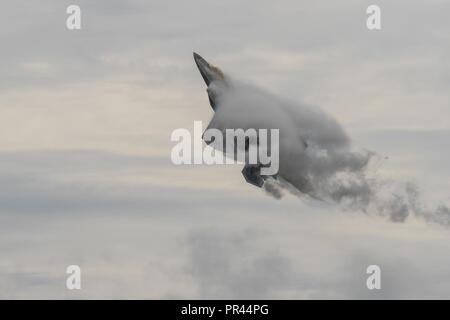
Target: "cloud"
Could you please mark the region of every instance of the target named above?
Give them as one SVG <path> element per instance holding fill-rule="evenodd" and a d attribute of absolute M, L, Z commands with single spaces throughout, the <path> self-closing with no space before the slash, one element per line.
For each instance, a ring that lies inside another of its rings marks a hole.
<path fill-rule="evenodd" d="M 447 269 L 448 231 L 418 222 L 410 221 L 404 224 L 393 224 L 378 218 L 339 212 L 330 207 L 304 204 L 294 197 L 286 197 L 282 202 L 273 200 L 259 192 L 251 193 L 205 188 L 190 189 L 156 185 L 151 180 L 142 182 L 131 178 L 128 173 L 143 170 L 148 162 L 162 170 L 167 164 L 157 159 L 88 151 L 24 152 L 1 155 L 2 202 L 0 213 L 0 249 L 5 257 L 0 263 L 0 281 L 3 298 L 284 298 L 328 299 L 446 297 L 450 287 Z M 70 264 L 79 264 L 83 271 L 82 292 L 69 292 L 64 288 L 65 268 Z M 364 288 L 367 264 L 379 264 L 382 269 L 382 292 L 369 292 Z M 125 175 L 129 180 L 106 179 L 112 175 Z"/>
<path fill-rule="evenodd" d="M 331 298 L 384 297 L 448 297 L 448 232 L 436 226 L 425 226 L 413 219 L 403 224 L 386 223 L 380 219 L 340 212 L 324 204 L 305 204 L 290 196 L 278 202 L 245 185 L 237 167 L 174 167 L 169 164 L 171 130 L 192 125 L 192 120 L 207 120 L 212 114 L 191 55 L 194 49 L 238 77 L 272 89 L 276 94 L 320 105 L 335 116 L 359 143 L 390 157 L 383 171 L 391 177 L 416 176 L 434 203 L 448 199 L 447 159 L 449 118 L 449 38 L 448 2 L 435 0 L 425 6 L 421 1 L 398 2 L 380 1 L 383 31 L 370 34 L 365 28 L 365 8 L 370 4 L 354 0 L 343 3 L 288 1 L 281 6 L 271 1 L 241 3 L 236 0 L 219 3 L 208 1 L 81 1 L 82 31 L 72 33 L 65 28 L 66 8 L 72 1 L 8 2 L 1 6 L 6 13 L 0 23 L 2 50 L 0 85 L 0 251 L 0 295 L 5 298 L 88 298 L 235 297 Z M 360 286 L 366 263 L 379 263 L 384 271 L 386 292 L 368 293 Z M 85 273 L 82 292 L 67 292 L 64 287 L 66 265 L 79 263 Z"/>
<path fill-rule="evenodd" d="M 275 234 L 269 231 L 263 232 L 252 229 L 234 231 L 195 229 L 188 234 L 185 244 L 189 250 L 187 272 L 192 276 L 197 290 L 194 297 L 200 299 L 385 299 L 397 299 L 444 298 L 448 291 L 448 272 L 436 266 L 436 259 L 427 254 L 415 255 L 414 251 L 391 250 L 384 246 L 384 240 L 362 250 L 362 246 L 354 245 L 332 234 L 336 248 L 340 247 L 339 258 L 334 260 L 325 252 L 315 252 L 321 247 L 314 247 L 316 241 L 328 241 L 318 234 L 305 236 L 310 243 L 299 242 L 304 236 L 288 236 L 294 242 L 278 248 Z M 369 290 L 366 286 L 366 281 L 369 276 L 366 272 L 367 267 L 374 264 L 381 267 L 381 290 Z M 414 242 L 398 240 L 397 245 L 401 247 L 408 247 Z M 438 274 L 423 272 L 429 268 L 434 269 Z M 289 254 L 289 247 L 297 248 L 294 254 Z M 373 241 L 378 241 L 383 236 L 377 235 Z M 437 285 L 440 281 L 446 281 L 441 285 Z M 434 261 L 427 261 L 426 256 Z"/>
<path fill-rule="evenodd" d="M 274 253 L 270 248 L 262 249 L 255 246 L 263 237 L 258 231 L 249 230 L 241 233 L 229 234 L 215 230 L 192 231 L 189 235 L 187 243 L 190 253 L 188 271 L 193 276 L 198 287 L 198 298 L 203 299 L 262 299 L 275 298 L 284 292 L 292 290 L 297 286 L 294 272 L 289 259 L 276 251 Z"/>

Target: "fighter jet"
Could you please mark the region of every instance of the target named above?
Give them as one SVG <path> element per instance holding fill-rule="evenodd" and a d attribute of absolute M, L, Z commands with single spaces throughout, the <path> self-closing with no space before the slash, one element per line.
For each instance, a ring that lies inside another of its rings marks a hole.
<path fill-rule="evenodd" d="M 207 93 L 210 105 L 215 112 L 207 128 L 214 128 L 223 131 L 228 128 L 233 129 L 279 129 L 279 172 L 270 178 L 280 179 L 292 185 L 298 190 L 304 193 L 313 194 L 314 190 L 309 177 L 317 177 L 321 175 L 321 161 L 327 161 L 327 157 L 331 154 L 338 155 L 337 166 L 345 167 L 348 163 L 348 153 L 339 154 L 340 150 L 348 148 L 349 141 L 346 134 L 335 120 L 317 108 L 296 104 L 279 98 L 265 91 L 232 79 L 218 68 L 209 63 L 198 54 L 193 52 L 194 60 L 207 87 Z M 243 168 L 242 173 L 246 181 L 261 188 L 268 177 L 260 174 L 261 165 L 247 164 Z"/>

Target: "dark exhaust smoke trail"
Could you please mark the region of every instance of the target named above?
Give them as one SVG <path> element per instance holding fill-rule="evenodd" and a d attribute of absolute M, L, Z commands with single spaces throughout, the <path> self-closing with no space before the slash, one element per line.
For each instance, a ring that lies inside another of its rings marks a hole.
<path fill-rule="evenodd" d="M 297 104 L 291 107 L 298 117 L 304 118 L 303 114 L 310 110 L 316 115 L 314 125 L 305 130 L 304 124 L 294 128 L 290 122 L 283 123 L 282 129 L 298 130 L 298 135 L 305 141 L 307 146 L 302 152 L 290 157 L 286 156 L 282 157 L 280 167 L 290 169 L 281 171 L 278 179 L 268 179 L 264 186 L 265 192 L 279 200 L 287 192 L 302 197 L 308 196 L 314 199 L 339 205 L 343 210 L 360 211 L 368 214 L 384 216 L 394 222 L 404 222 L 409 217 L 418 217 L 430 222 L 446 225 L 450 225 L 450 209 L 442 204 L 434 208 L 427 207 L 422 198 L 418 186 L 411 182 L 402 182 L 384 177 L 373 168 L 382 161 L 382 157 L 375 152 L 369 151 L 356 151 L 352 149 L 351 142 L 347 135 L 342 135 L 343 139 L 336 143 L 332 140 L 345 131 L 338 125 L 329 126 L 330 119 L 316 107 Z M 280 145 L 288 146 L 299 142 L 290 138 Z M 290 103 L 279 99 L 277 106 Z M 311 137 L 320 137 L 321 140 L 316 140 Z M 330 143 L 320 143 L 327 140 Z M 266 114 L 271 117 L 275 115 Z"/>

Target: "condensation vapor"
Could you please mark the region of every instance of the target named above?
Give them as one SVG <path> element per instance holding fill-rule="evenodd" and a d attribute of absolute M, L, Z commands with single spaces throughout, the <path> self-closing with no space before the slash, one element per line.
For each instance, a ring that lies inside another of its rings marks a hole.
<path fill-rule="evenodd" d="M 417 187 L 411 183 L 403 183 L 384 178 L 371 169 L 372 163 L 378 163 L 381 157 L 374 152 L 365 150 L 355 150 L 352 146 L 351 141 L 342 127 L 335 119 L 317 107 L 289 101 L 278 97 L 262 89 L 235 81 L 226 76 L 227 84 L 223 86 L 211 84 L 207 91 L 219 106 L 208 127 L 222 130 L 226 128 L 251 128 L 280 129 L 280 166 L 278 178 L 267 178 L 264 188 L 266 192 L 276 198 L 280 198 L 288 192 L 301 197 L 307 197 L 338 205 L 345 209 L 386 216 L 393 221 L 402 222 L 411 216 L 417 216 L 441 224 L 450 224 L 450 209 L 443 205 L 433 209 L 428 208 L 424 205 Z"/>

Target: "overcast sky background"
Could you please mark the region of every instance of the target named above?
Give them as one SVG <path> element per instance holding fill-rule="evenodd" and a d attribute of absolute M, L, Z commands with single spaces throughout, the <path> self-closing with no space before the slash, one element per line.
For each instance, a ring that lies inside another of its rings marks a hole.
<path fill-rule="evenodd" d="M 448 1 L 285 1 L 100 1 L 15 1 L 3 3 L 0 18 L 0 219 L 0 298 L 357 298 L 450 298 L 450 229 L 411 218 L 404 223 L 392 223 L 383 218 L 342 211 L 334 207 L 299 200 L 291 195 L 277 201 L 243 181 L 240 166 L 173 166 L 170 161 L 170 132 L 179 127 L 192 128 L 194 120 L 208 121 L 212 117 L 203 82 L 191 57 L 194 50 L 233 76 L 258 85 L 278 95 L 318 105 L 338 118 L 357 146 L 374 150 L 389 158 L 381 162 L 379 171 L 391 179 L 416 182 L 430 207 L 450 203 L 450 26 Z M 82 291 L 70 291 L 65 288 L 66 266 L 77 263 L 82 269 Z M 366 266 L 377 263 L 382 269 L 382 291 L 366 290 Z M 82 31 L 66 30 L 66 7 L 77 3 L 82 9 Z M 366 30 L 366 7 L 372 3 L 381 6 L 382 31 Z"/>

